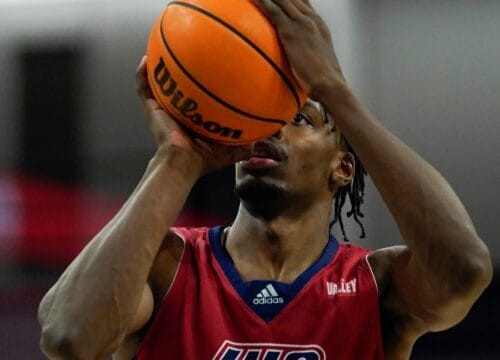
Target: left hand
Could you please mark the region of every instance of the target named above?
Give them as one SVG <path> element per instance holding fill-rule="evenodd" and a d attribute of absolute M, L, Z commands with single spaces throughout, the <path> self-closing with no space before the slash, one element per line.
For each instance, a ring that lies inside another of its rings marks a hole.
<path fill-rule="evenodd" d="M 299 84 L 308 95 L 314 99 L 316 93 L 328 83 L 338 81 L 345 83 L 340 66 L 335 53 L 329 29 L 323 20 L 312 7 L 309 0 L 252 0 L 261 9 L 275 27 L 288 58 L 292 70 Z"/>
<path fill-rule="evenodd" d="M 251 154 L 251 145 L 235 146 L 228 146 L 212 142 L 206 141 L 188 134 L 159 104 L 155 99 L 148 80 L 146 56 L 141 62 L 136 72 L 137 93 L 144 107 L 145 115 L 145 119 L 150 128 L 158 148 L 156 155 L 158 159 L 166 155 L 177 154 L 181 153 L 187 157 L 188 161 L 182 161 L 183 165 L 198 165 L 193 167 L 199 171 L 200 176 L 249 158 Z"/>

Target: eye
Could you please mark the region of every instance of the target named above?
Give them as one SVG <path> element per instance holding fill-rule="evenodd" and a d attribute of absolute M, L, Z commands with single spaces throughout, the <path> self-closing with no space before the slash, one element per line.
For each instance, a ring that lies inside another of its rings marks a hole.
<path fill-rule="evenodd" d="M 302 113 L 297 113 L 293 119 L 292 118 L 292 123 L 295 125 L 302 125 L 306 126 L 313 127 L 313 124 L 310 118 L 306 115 Z"/>

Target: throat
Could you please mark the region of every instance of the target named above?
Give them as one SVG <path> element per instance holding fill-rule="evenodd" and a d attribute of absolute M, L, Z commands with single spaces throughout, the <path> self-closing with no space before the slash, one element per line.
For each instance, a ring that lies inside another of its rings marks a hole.
<path fill-rule="evenodd" d="M 235 268 L 244 281 L 263 280 L 268 280 L 277 281 L 285 284 L 289 284 L 293 282 L 316 261 L 320 258 L 328 242 L 328 235 L 322 235 L 318 242 L 311 239 L 303 239 L 297 240 L 286 231 L 286 233 L 277 234 L 271 231 L 266 234 L 261 234 L 257 231 L 252 231 L 253 236 L 241 241 L 233 235 L 228 227 L 224 233 L 222 243 L 228 256 L 231 258 Z"/>
<path fill-rule="evenodd" d="M 253 311 L 266 322 L 270 321 L 282 310 L 319 271 L 329 264 L 335 256 L 339 245 L 333 237 L 328 241 L 316 259 L 311 262 L 310 259 L 304 262 L 304 256 L 288 257 L 275 256 L 285 251 L 279 249 L 277 253 L 266 254 L 261 247 L 259 251 L 252 247 L 248 253 L 243 249 L 234 248 L 236 231 L 235 224 L 232 228 L 219 232 L 220 228 L 212 229 L 210 239 L 212 249 L 227 278 L 232 284 L 240 296 Z M 252 238 L 246 237 L 247 242 L 252 244 Z"/>

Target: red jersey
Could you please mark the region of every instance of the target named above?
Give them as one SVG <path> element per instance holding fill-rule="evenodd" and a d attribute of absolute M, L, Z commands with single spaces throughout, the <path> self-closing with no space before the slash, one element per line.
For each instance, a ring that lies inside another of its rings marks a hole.
<path fill-rule="evenodd" d="M 383 359 L 377 285 L 367 259 L 369 251 L 352 245 L 340 245 L 331 237 L 321 257 L 291 284 L 265 280 L 242 281 L 221 241 L 222 227 L 214 228 L 181 228 L 173 229 L 185 241 L 185 249 L 176 276 L 137 352 L 137 360 L 181 359 L 186 360 L 365 360 Z"/>

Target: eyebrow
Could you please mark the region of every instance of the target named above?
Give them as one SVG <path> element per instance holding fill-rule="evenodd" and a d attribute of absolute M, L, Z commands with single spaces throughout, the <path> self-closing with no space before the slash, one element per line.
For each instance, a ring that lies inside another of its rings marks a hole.
<path fill-rule="evenodd" d="M 308 98 L 305 103 L 305 107 L 306 106 L 313 108 L 320 113 L 323 119 L 323 125 L 325 125 L 329 124 L 329 121 L 328 114 L 325 108 L 321 103 Z M 336 132 L 336 126 L 335 122 L 331 121 L 332 128 L 331 129 L 332 132 Z"/>
<path fill-rule="evenodd" d="M 321 103 L 315 101 L 309 98 L 308 98 L 305 103 L 305 105 L 312 107 L 319 111 L 321 111 L 322 107 Z"/>
<path fill-rule="evenodd" d="M 324 119 L 324 109 L 321 103 L 314 101 L 308 98 L 305 103 L 304 106 L 304 107 L 308 107 L 313 109 L 318 112 L 322 114 Z"/>

